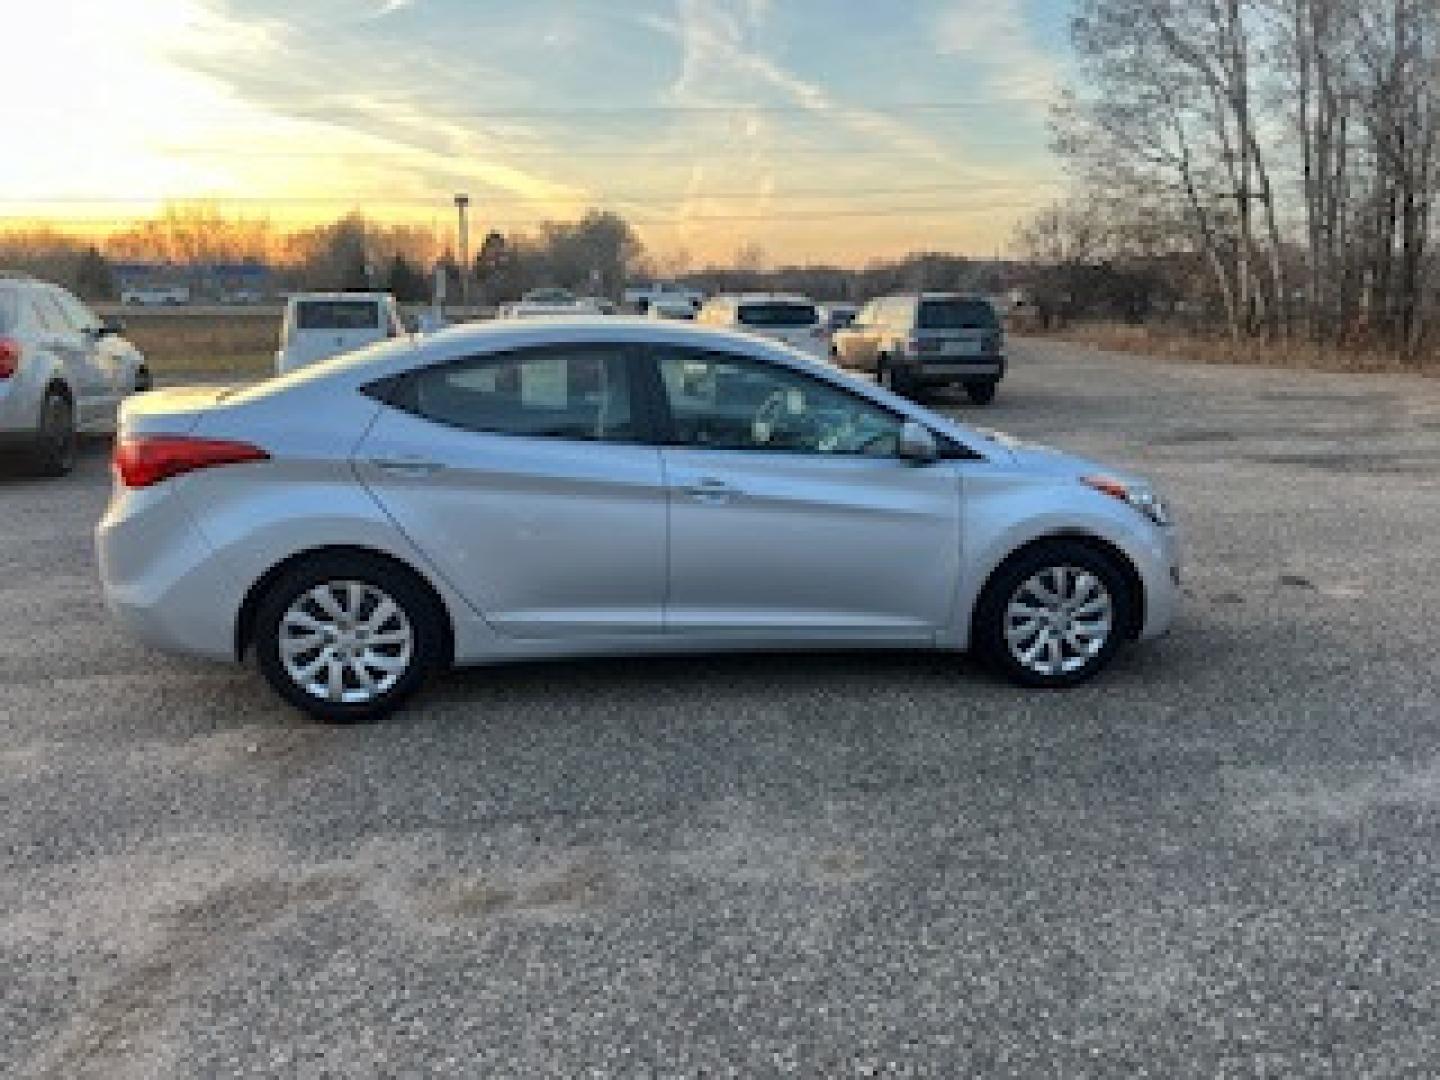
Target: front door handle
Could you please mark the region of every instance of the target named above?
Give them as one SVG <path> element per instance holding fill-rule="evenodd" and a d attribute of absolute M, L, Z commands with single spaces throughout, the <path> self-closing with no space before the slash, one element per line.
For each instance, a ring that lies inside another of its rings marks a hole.
<path fill-rule="evenodd" d="M 400 458 L 398 459 L 372 459 L 371 464 L 380 471 L 392 476 L 407 478 L 419 478 L 433 475 L 445 469 L 441 463 L 417 458 Z"/>
<path fill-rule="evenodd" d="M 728 503 L 738 495 L 738 491 L 725 481 L 706 477 L 685 486 L 683 490 L 687 497 L 696 502 L 713 505 Z"/>

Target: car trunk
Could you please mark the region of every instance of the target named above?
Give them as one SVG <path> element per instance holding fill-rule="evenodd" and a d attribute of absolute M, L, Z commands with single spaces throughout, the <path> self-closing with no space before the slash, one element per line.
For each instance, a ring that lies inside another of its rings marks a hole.
<path fill-rule="evenodd" d="M 213 386 L 168 389 L 148 392 L 126 398 L 120 408 L 118 430 L 121 436 L 134 435 L 185 435 L 193 431 L 204 414 L 240 388 L 233 386 Z"/>

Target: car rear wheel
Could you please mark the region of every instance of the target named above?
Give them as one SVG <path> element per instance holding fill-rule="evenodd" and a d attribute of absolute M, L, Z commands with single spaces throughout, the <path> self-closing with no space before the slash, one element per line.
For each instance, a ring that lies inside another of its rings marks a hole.
<path fill-rule="evenodd" d="M 65 476 L 73 470 L 77 457 L 78 436 L 76 429 L 74 407 L 68 395 L 58 388 L 50 388 L 43 398 L 33 454 L 34 470 L 41 475 L 51 477 Z"/>
<path fill-rule="evenodd" d="M 1021 685 L 1044 688 L 1062 688 L 1080 684 L 1105 667 L 1120 644 L 1130 620 L 1131 597 L 1125 576 L 1110 558 L 1085 543 L 1061 539 L 1035 545 L 1001 567 L 988 584 L 976 608 L 973 637 L 977 652 L 994 670 Z"/>
<path fill-rule="evenodd" d="M 993 381 L 985 381 L 983 382 L 972 382 L 965 384 L 966 393 L 973 404 L 981 406 L 987 405 L 992 402 L 996 394 L 997 383 Z"/>
<path fill-rule="evenodd" d="M 257 660 L 263 674 L 283 699 L 307 714 L 332 723 L 363 723 L 388 716 L 415 692 L 443 657 L 443 616 L 430 592 L 408 571 L 383 559 L 342 553 L 311 559 L 286 572 L 266 593 L 257 610 L 254 632 Z"/>
<path fill-rule="evenodd" d="M 137 369 L 134 381 L 134 390 L 137 392 L 147 392 L 153 389 L 153 377 L 148 368 L 143 366 Z"/>

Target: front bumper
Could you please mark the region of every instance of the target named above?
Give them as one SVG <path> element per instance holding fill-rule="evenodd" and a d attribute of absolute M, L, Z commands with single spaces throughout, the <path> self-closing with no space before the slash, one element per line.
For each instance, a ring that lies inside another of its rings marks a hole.
<path fill-rule="evenodd" d="M 1181 539 L 1175 527 L 1157 527 L 1146 558 L 1137 564 L 1145 594 L 1145 609 L 1143 621 L 1137 636 L 1139 640 L 1149 640 L 1163 635 L 1170 629 L 1178 613 L 1182 596 L 1182 572 Z"/>

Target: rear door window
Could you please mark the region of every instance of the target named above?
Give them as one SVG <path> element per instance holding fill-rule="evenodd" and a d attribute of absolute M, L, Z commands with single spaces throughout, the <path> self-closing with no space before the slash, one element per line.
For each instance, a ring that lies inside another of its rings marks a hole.
<path fill-rule="evenodd" d="M 920 305 L 918 327 L 924 330 L 950 330 L 969 329 L 992 330 L 999 328 L 992 306 L 987 301 L 976 299 L 923 300 Z"/>
<path fill-rule="evenodd" d="M 815 305 L 790 302 L 759 302 L 739 305 L 738 320 L 741 325 L 752 327 L 778 329 L 811 327 L 819 321 Z"/>
<path fill-rule="evenodd" d="M 380 305 L 372 300 L 310 300 L 297 303 L 296 325 L 299 330 L 311 331 L 381 330 Z"/>
<path fill-rule="evenodd" d="M 535 348 L 430 367 L 410 375 L 388 396 L 393 405 L 426 419 L 470 431 L 517 436 L 624 442 L 639 441 L 643 434 L 633 406 L 632 367 L 627 348 L 619 345 L 576 345 Z"/>

